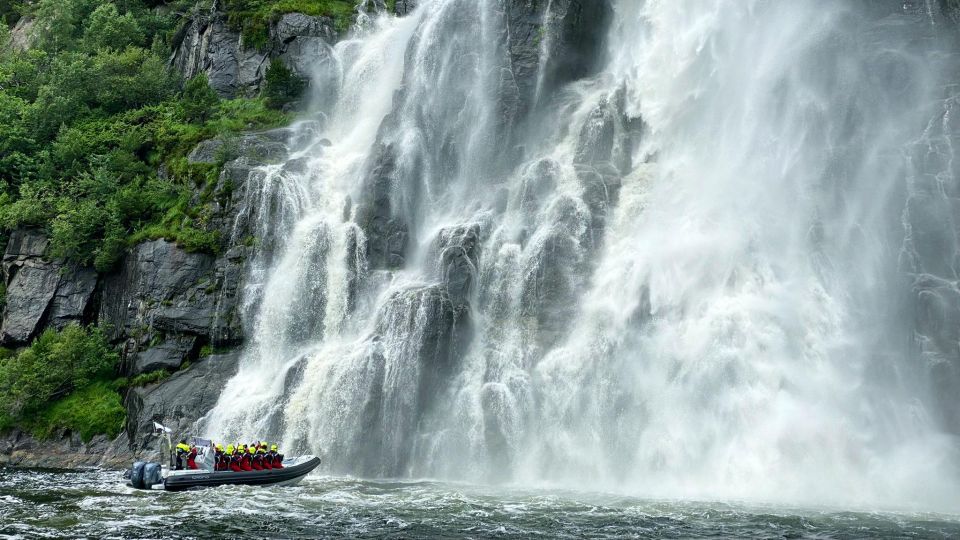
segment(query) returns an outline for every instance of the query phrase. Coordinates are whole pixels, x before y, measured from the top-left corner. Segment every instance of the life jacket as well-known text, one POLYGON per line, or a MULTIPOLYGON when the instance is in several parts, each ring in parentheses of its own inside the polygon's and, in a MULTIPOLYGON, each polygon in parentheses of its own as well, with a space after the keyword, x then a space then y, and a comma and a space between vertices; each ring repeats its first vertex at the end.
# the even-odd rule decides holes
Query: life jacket
POLYGON ((243 470, 241 466, 241 460, 240 456, 235 453, 229 457, 229 470, 236 472, 240 472, 243 470))
POLYGON ((181 470, 185 468, 185 461, 186 457, 190 450, 190 447, 183 443, 178 443, 176 446, 176 470, 181 470))
POLYGON ((276 452, 271 452, 272 456, 272 468, 276 469, 280 469, 284 468, 283 463, 282 465, 283 459, 283 455, 276 452))
POLYGON ((271 457, 267 451, 263 451, 257 454, 262 458, 260 459, 264 470, 269 470, 273 468, 273 461, 271 457))
POLYGON ((251 465, 254 470, 263 470, 263 463, 262 456, 258 454, 254 454, 251 458, 251 465))
POLYGON ((197 456, 198 452, 196 448, 192 448, 187 455, 186 460, 187 464, 187 468, 191 470, 196 470, 200 468, 197 465, 195 460, 197 456))
POLYGON ((249 471, 253 470, 251 461, 252 461, 249 454, 243 454, 240 460, 240 465, 241 469, 245 471, 249 471))

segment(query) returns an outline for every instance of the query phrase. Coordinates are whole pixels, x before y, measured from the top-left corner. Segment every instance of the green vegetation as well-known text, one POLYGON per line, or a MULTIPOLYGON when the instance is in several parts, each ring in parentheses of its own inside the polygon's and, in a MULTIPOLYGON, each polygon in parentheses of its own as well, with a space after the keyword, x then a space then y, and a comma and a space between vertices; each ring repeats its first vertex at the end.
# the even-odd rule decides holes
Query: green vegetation
POLYGON ((101 412, 111 410, 112 404, 119 404, 119 395, 111 389, 116 399, 104 395, 107 383, 114 375, 119 356, 109 345, 100 329, 71 325, 61 331, 47 330, 27 348, 0 360, 0 430, 17 426, 46 433, 58 427, 82 430, 94 429, 107 424, 113 425, 114 414, 98 418, 101 412))
POLYGON ((16 10, 28 9, 37 22, 33 48, 25 52, 11 50, 7 26, 0 25, 0 129, 0 232, 0 244, 9 230, 26 225, 43 227, 50 233, 52 254, 106 271, 112 268, 130 242, 161 237, 176 241, 189 250, 216 252, 220 239, 205 230, 207 200, 191 200, 194 189, 216 181, 216 173, 210 165, 189 165, 185 155, 201 140, 249 129, 272 127, 289 122, 287 115, 268 108, 266 99, 221 100, 202 76, 184 83, 166 69, 169 42, 177 23, 176 14, 195 2, 180 0, 168 10, 151 9, 156 2, 130 0, 102 3, 98 0, 41 0, 28 6, 15 6, 16 10))
POLYGON ((224 7, 228 14, 228 22, 233 30, 241 32, 245 45, 262 49, 268 41, 270 25, 283 14, 296 12, 314 16, 326 16, 333 20, 335 29, 339 32, 345 32, 351 24, 357 2, 353 0, 224 0, 224 7))
POLYGON ((60 429, 66 429, 79 434, 84 442, 88 442, 95 435, 104 434, 113 439, 122 431, 126 418, 126 412, 120 396, 108 382, 95 382, 54 403, 37 417, 30 430, 38 438, 48 438, 60 429))
POLYGON ((271 63, 265 74, 265 87, 263 93, 266 103, 269 107, 278 109, 289 103, 293 102, 301 96, 307 82, 297 76, 280 61, 275 59, 271 63))
POLYGON ((140 374, 129 381, 128 386, 131 387, 141 387, 157 383, 170 377, 171 373, 169 371, 161 369, 147 373, 140 374))

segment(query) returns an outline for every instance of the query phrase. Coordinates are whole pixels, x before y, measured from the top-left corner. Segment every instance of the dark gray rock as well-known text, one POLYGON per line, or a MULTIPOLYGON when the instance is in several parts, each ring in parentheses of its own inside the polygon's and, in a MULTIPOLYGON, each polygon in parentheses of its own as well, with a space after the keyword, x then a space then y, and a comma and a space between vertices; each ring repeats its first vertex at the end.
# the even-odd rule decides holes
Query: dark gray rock
POLYGON ((88 323, 95 317, 95 307, 92 301, 97 287, 97 274, 91 269, 80 268, 44 258, 49 241, 40 230, 20 229, 12 233, 3 257, 3 270, 7 291, 2 325, 0 325, 0 342, 6 345, 26 344, 48 326, 61 328, 72 322, 88 323))
POLYGON ((350 467, 365 474, 380 476, 396 476, 406 469, 410 458, 411 438, 416 435, 416 426, 423 418, 428 418, 446 389, 471 336, 468 310, 452 303, 444 286, 439 284, 396 291, 387 300, 378 315, 373 346, 369 354, 363 361, 367 366, 363 384, 369 384, 368 399, 357 421, 364 426, 363 441, 334 441, 328 450, 329 454, 352 457, 350 467), (386 378, 388 359, 390 364, 415 371, 414 388, 393 389, 386 378), (398 391, 408 394, 400 399, 394 394, 398 391), (405 409, 398 412, 393 408, 401 404, 405 409))
POLYGON ((135 354, 132 361, 132 368, 129 374, 133 376, 159 370, 175 371, 187 360, 196 357, 200 341, 197 336, 189 335, 176 335, 163 341, 157 345, 135 354))
POLYGON ((407 15, 415 9, 417 5, 417 0, 396 0, 394 10, 397 15, 402 16, 407 15))
POLYGON ((224 14, 218 11, 197 11, 183 30, 175 36, 170 65, 181 73, 185 78, 190 79, 201 73, 205 73, 212 88, 222 97, 228 98, 253 95, 259 90, 269 63, 268 55, 255 49, 245 47, 239 34, 230 30, 224 14))
POLYGON ((217 163, 219 159, 223 156, 224 148, 224 141, 220 138, 203 141, 194 148, 188 156, 188 163, 199 163, 212 164, 217 163))
POLYGON ((469 298, 479 268, 480 235, 481 230, 479 224, 473 224, 445 228, 440 231, 433 243, 432 250, 432 255, 437 261, 438 277, 444 285, 454 309, 461 309, 469 306, 469 298))
POLYGON ((519 111, 522 115, 531 105, 540 84, 541 100, 562 84, 590 75, 598 69, 604 52, 604 39, 607 33, 606 28, 612 18, 612 10, 607 0, 557 0, 548 3, 529 0, 512 0, 504 3, 508 33, 506 40, 512 70, 520 102, 519 111), (549 5, 550 13, 544 13, 549 5))
POLYGON ((61 270, 60 280, 55 294, 52 301, 48 325, 61 329, 71 323, 83 324, 94 319, 95 302, 92 301, 98 284, 98 275, 94 269, 74 267, 70 266, 61 270))
POLYGON ((358 222, 367 235, 367 259, 371 269, 388 269, 399 268, 404 264, 409 236, 408 227, 403 218, 395 213, 392 201, 392 192, 397 181, 394 149, 388 145, 380 145, 365 180, 366 189, 363 191, 368 200, 358 208, 358 222))
POLYGON ((305 78, 336 68, 329 44, 337 40, 338 36, 332 20, 326 17, 314 17, 299 13, 284 14, 271 26, 268 42, 258 49, 242 42, 242 36, 229 28, 226 16, 214 2, 209 9, 201 10, 198 4, 188 23, 174 37, 170 65, 188 79, 202 73, 206 74, 212 88, 223 97, 252 96, 262 89, 266 72, 272 59, 279 59, 296 74, 305 78))
POLYGON ((29 263, 20 267, 7 286, 6 305, 4 311, 3 322, 0 328, 0 341, 6 345, 29 342, 40 331, 49 306, 55 294, 59 280, 59 266, 51 263, 29 263))
POLYGON ((212 355, 196 362, 185 370, 178 372, 158 384, 132 389, 127 397, 128 414, 126 431, 130 446, 135 452, 141 452, 154 446, 153 422, 158 422, 170 428, 179 436, 202 435, 193 431, 195 422, 212 409, 226 383, 237 371, 239 353, 212 355))
POLYGON ((551 206, 548 218, 552 224, 551 231, 547 236, 531 246, 534 251, 524 271, 524 281, 521 306, 524 314, 537 322, 537 340, 545 348, 554 344, 564 337, 570 322, 577 312, 577 293, 584 285, 584 276, 588 275, 586 268, 591 229, 590 224, 592 218, 576 200, 565 198, 558 201, 551 206))
POLYGON ((189 335, 209 341, 213 332, 214 312, 216 303, 214 279, 214 257, 207 254, 186 252, 173 243, 161 239, 139 244, 128 253, 119 271, 105 279, 100 313, 101 323, 105 325, 112 341, 125 341, 123 360, 124 371, 129 373, 133 368, 138 352, 149 347, 150 343, 166 334, 189 335))

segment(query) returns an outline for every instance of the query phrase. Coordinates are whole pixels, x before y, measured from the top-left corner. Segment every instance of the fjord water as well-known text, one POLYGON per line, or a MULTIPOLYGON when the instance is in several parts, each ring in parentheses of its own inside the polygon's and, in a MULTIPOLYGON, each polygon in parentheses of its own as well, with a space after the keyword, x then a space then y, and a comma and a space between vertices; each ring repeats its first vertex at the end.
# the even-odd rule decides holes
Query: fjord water
POLYGON ((624 496, 554 490, 510 489, 421 481, 363 481, 348 477, 308 478, 301 486, 288 488, 227 486, 200 492, 145 492, 116 483, 116 473, 93 471, 16 471, 0 468, 0 538, 216 538, 229 536, 280 538, 551 538, 649 537, 664 538, 778 537, 783 538, 948 538, 960 535, 960 522, 929 513, 899 514, 819 511, 736 504, 651 501, 624 496))
POLYGON ((535 75, 525 79, 510 70, 505 15, 497 1, 426 0, 409 16, 364 19, 355 34, 318 61, 313 145, 251 177, 247 200, 261 250, 250 267, 246 296, 251 339, 239 369, 200 428, 219 440, 270 438, 291 451, 321 454, 327 473, 608 491, 653 498, 772 501, 863 507, 886 506, 956 511, 960 500, 957 439, 945 431, 916 352, 901 258, 908 238, 902 210, 912 177, 905 149, 921 138, 941 99, 945 61, 929 24, 904 24, 873 14, 870 2, 726 0, 614 1, 598 55, 573 65, 555 45, 568 2, 548 2, 535 75))

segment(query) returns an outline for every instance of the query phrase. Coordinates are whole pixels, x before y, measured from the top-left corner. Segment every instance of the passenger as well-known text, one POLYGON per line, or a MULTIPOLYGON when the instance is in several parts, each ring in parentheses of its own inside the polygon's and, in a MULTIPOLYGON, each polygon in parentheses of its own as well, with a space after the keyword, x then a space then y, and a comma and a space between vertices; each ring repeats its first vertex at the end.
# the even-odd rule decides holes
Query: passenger
POLYGON ((254 470, 264 470, 262 456, 258 451, 256 451, 251 448, 251 465, 254 470))
POLYGON ((268 470, 272 469, 272 460, 268 452, 268 448, 266 443, 262 443, 258 448, 257 452, 261 462, 264 470, 268 470))
POLYGON ((191 446, 188 453, 186 457, 187 468, 191 470, 198 470, 199 468, 196 462, 196 458, 198 454, 198 450, 196 446, 191 446))
POLYGON ((240 466, 243 471, 249 471, 253 470, 252 465, 252 455, 248 447, 245 444, 242 453, 241 451, 240 460, 240 466))
POLYGON ((278 446, 275 444, 273 444, 270 449, 269 455, 271 460, 271 464, 272 468, 277 469, 283 469, 283 455, 278 453, 278 446))
POLYGON ((179 444, 176 445, 176 459, 175 470, 183 470, 186 465, 186 458, 190 451, 190 447, 186 444, 186 440, 182 439, 179 444))
POLYGON ((228 445, 227 452, 229 464, 228 466, 230 471, 237 472, 241 472, 242 468, 240 462, 240 457, 235 448, 234 445, 228 445))
POLYGON ((215 452, 215 471, 224 471, 228 469, 225 458, 224 450, 222 444, 218 443, 214 446, 215 452))

